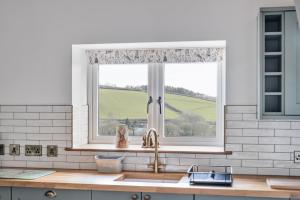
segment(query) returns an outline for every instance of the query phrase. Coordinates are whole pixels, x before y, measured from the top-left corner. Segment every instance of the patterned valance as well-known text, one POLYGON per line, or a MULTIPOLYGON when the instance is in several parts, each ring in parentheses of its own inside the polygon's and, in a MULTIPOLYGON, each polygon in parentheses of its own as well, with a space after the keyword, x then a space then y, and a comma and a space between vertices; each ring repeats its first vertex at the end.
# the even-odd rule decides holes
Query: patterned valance
POLYGON ((103 64, 131 64, 154 63, 190 63, 217 62, 221 62, 224 58, 225 48, 170 48, 160 48, 158 49, 100 49, 87 50, 86 52, 88 56, 90 64, 96 64, 94 63, 103 64))

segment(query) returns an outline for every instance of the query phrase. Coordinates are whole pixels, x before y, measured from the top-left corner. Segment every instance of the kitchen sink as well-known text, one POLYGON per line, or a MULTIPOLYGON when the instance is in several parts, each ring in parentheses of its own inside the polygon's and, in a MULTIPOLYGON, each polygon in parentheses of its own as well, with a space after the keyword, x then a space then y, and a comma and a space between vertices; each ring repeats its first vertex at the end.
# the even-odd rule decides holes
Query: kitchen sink
POLYGON ((115 180, 116 181, 129 182, 136 182, 155 183, 177 183, 182 179, 184 175, 183 174, 167 173, 156 174, 154 173, 126 173, 124 174, 115 180))

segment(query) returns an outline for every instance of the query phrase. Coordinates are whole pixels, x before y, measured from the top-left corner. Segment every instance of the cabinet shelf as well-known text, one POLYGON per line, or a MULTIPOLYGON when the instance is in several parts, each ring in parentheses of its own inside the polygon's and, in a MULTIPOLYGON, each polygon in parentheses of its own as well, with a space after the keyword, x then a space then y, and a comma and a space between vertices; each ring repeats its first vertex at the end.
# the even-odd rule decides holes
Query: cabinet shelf
POLYGON ((280 55, 284 54, 280 51, 281 52, 265 52, 264 55, 267 56, 273 56, 280 55))
POLYGON ((265 95, 268 96, 280 96, 284 93, 280 92, 265 92, 265 95))
POLYGON ((265 72, 265 74, 264 72, 265 76, 280 76, 284 74, 281 72, 265 72))
POLYGON ((280 32, 265 32, 264 35, 267 36, 273 36, 276 35, 274 36, 278 35, 282 35, 284 33, 280 32))

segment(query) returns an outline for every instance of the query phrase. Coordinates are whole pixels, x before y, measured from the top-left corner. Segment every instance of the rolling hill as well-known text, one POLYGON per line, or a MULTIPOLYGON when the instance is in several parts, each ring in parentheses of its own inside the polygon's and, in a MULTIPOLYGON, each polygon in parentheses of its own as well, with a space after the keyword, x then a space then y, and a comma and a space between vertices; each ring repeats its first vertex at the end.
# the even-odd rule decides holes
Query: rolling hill
MULTIPOLYGON (((142 91, 125 90, 115 89, 105 89, 101 88, 99 91, 99 108, 101 119, 146 119, 146 110, 147 94, 142 91)), ((189 111, 199 115, 203 117, 207 121, 215 121, 215 107, 216 103, 212 101, 204 100, 203 99, 184 96, 171 94, 166 94, 165 97, 166 102, 168 105, 165 109, 165 119, 173 119, 178 117, 180 113, 177 111, 185 112, 189 111)))

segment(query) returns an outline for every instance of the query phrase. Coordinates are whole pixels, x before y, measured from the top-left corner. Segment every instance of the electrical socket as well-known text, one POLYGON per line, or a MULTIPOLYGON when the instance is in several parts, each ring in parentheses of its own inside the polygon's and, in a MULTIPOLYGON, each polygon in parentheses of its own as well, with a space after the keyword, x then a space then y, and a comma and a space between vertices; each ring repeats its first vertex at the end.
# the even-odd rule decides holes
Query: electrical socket
POLYGON ((58 151, 58 149, 56 145, 47 145, 47 157, 57 157, 58 151))
POLYGON ((10 144, 9 147, 9 154, 15 156, 21 155, 20 154, 20 145, 18 144, 10 144))
POLYGON ((294 151, 294 162, 296 163, 300 163, 300 151, 294 151))
POLYGON ((4 155, 5 153, 5 148, 4 144, 0 144, 0 155, 4 155))
POLYGON ((300 151, 294 151, 294 162, 296 163, 300 163, 300 151))
POLYGON ((42 145, 25 145, 25 156, 42 156, 42 145))

